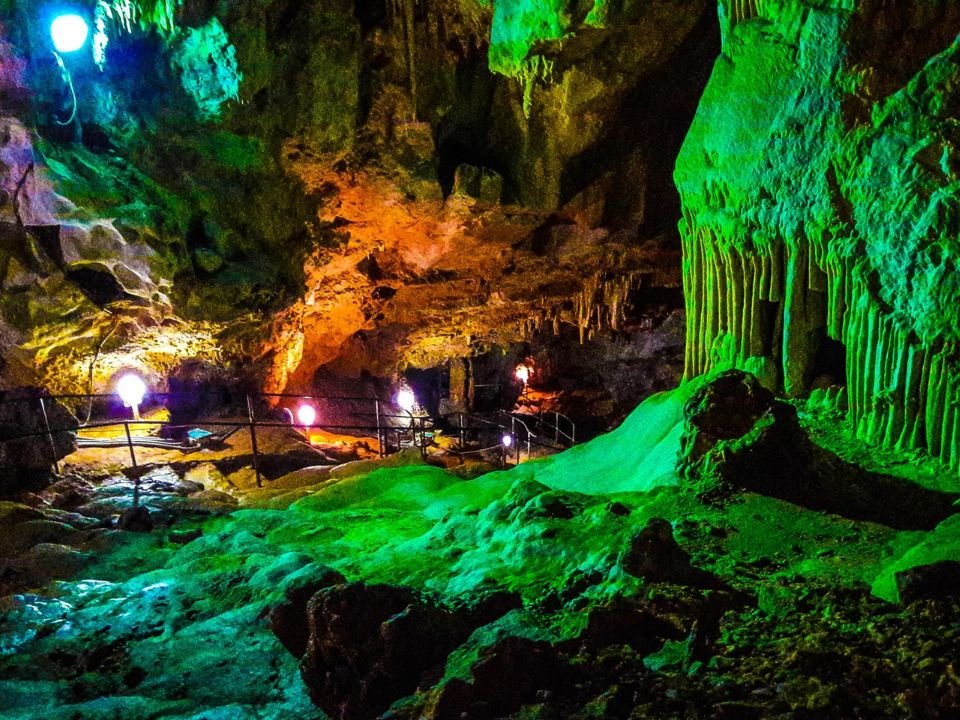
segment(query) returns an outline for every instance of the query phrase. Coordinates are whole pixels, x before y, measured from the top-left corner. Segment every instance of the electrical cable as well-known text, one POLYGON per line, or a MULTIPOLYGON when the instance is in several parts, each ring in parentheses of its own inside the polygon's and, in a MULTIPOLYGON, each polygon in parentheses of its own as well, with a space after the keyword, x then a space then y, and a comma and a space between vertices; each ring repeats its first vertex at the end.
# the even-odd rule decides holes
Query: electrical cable
POLYGON ((54 55, 60 68, 62 80, 66 83, 70 91, 72 103, 72 109, 69 118, 65 121, 61 121, 54 116, 54 122, 61 126, 67 126, 74 122, 77 115, 78 107, 77 97, 71 75, 59 53, 53 52, 54 55))

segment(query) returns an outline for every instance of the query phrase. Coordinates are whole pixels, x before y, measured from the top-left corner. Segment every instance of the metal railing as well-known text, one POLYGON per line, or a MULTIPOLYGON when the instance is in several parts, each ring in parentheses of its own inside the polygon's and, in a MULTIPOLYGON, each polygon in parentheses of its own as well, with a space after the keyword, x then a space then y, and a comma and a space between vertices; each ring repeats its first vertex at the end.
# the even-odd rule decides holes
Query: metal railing
MULTIPOLYGON (((347 402, 358 406, 340 414, 356 421, 336 424, 325 422, 309 426, 329 432, 358 433, 375 432, 379 457, 411 447, 417 447, 424 459, 437 427, 434 419, 422 414, 385 412, 393 405, 375 397, 315 396, 275 393, 245 394, 245 420, 195 417, 187 424, 167 420, 111 417, 100 421, 72 424, 66 427, 52 427, 48 410, 49 403, 76 400, 92 403, 99 400, 108 408, 120 406, 114 394, 83 394, 47 395, 38 393, 32 397, 0 399, 0 404, 21 403, 34 406, 41 420, 39 430, 0 437, 0 443, 11 443, 45 437, 54 470, 60 472, 56 435, 68 433, 75 437, 78 448, 128 448, 132 468, 139 468, 135 447, 188 451, 223 442, 241 429, 249 431, 253 467, 258 488, 263 486, 257 430, 261 428, 310 428, 295 421, 282 421, 258 417, 256 398, 278 400, 277 406, 282 408, 284 399, 325 404, 347 402), (134 435, 130 430, 143 427, 166 428, 183 431, 188 435, 186 441, 148 435, 134 435), (80 438, 79 432, 122 427, 123 435, 117 438, 80 438), (189 437, 189 429, 202 427, 225 428, 220 432, 194 438, 189 437)), ((499 421, 464 412, 454 413, 453 429, 458 435, 458 449, 446 451, 461 457, 500 449, 501 462, 506 467, 511 453, 515 452, 515 463, 521 462, 521 448, 525 446, 528 459, 533 457, 533 448, 547 452, 559 450, 561 440, 574 444, 575 427, 572 421, 558 413, 551 413, 554 423, 545 423, 543 417, 502 411, 497 414, 499 421), (468 439, 475 443, 494 434, 493 443, 487 447, 473 448, 468 439), (561 430, 561 421, 568 423, 569 430, 561 430), (511 438, 509 447, 502 440, 506 437, 511 438)), ((162 400, 188 395, 199 408, 204 400, 191 393, 150 393, 143 404, 163 407, 162 400)), ((139 474, 135 474, 134 506, 139 505, 139 474)))
POLYGON ((515 411, 509 414, 518 420, 523 419, 527 426, 535 427, 542 442, 552 442, 557 449, 568 447, 576 444, 576 427, 574 421, 566 416, 554 411, 536 414, 515 411))

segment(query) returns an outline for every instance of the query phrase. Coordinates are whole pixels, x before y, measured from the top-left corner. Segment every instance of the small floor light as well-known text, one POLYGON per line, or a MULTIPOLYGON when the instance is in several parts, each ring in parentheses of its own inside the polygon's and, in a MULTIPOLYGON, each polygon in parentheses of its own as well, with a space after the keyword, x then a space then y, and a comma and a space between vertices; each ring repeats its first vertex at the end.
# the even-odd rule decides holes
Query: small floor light
POLYGON ((120 397, 126 407, 132 407, 134 420, 140 421, 139 406, 142 402, 147 390, 146 384, 137 374, 131 372, 123 374, 117 381, 115 388, 117 393, 120 397))
POLYGON ((315 408, 311 405, 307 403, 302 403, 297 410, 297 417, 299 424, 307 428, 313 426, 316 420, 317 414, 315 408))
POLYGON ((416 398, 412 390, 408 388, 403 388, 396 394, 396 403, 398 407, 409 414, 411 415, 416 405, 416 398))

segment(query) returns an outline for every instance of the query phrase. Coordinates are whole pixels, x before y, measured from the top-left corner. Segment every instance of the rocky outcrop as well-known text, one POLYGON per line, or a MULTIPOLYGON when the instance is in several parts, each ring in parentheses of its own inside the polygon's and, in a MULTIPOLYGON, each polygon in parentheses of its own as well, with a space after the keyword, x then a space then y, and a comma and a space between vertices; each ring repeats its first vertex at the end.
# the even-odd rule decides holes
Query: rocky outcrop
MULTIPOLYGON (((265 6, 233 3, 221 9, 213 21, 207 3, 170 4, 154 35, 109 17, 105 56, 73 67, 79 119, 67 129, 57 126, 64 85, 50 57, 27 51, 49 41, 20 0, 11 3, 19 27, 12 28, 36 91, 42 136, 54 139, 34 161, 35 175, 74 202, 50 195, 48 219, 65 224, 61 239, 75 239, 54 286, 36 294, 52 306, 84 307, 70 318, 52 318, 70 327, 69 340, 38 329, 48 316, 15 317, 26 362, 44 366, 41 378, 80 391, 78 366, 130 360, 126 338, 137 337, 159 386, 170 369, 164 334, 148 330, 175 314, 224 324, 209 329, 178 326, 188 341, 212 335, 236 361, 265 377, 269 390, 309 390, 318 369, 335 376, 393 376, 408 367, 442 369, 451 360, 505 351, 562 357, 568 344, 598 339, 591 352, 636 365, 635 380, 611 391, 617 412, 676 379, 679 261, 673 225, 680 205, 668 176, 717 48, 715 11, 706 0, 663 0, 565 8, 456 0, 374 3, 331 2, 315 7, 285 0, 265 6), (142 303, 146 297, 156 304, 146 318, 140 307, 115 331, 116 303, 142 303), (665 313, 651 296, 671 289, 665 313)), ((555 380, 588 372, 590 360, 579 356, 543 366, 560 368, 555 380)), ((26 281, 19 262, 7 273, 18 287, 26 281)), ((97 370, 93 383, 99 390, 110 377, 97 370)))
POLYGON ((900 4, 829 2, 738 3, 723 1, 722 9, 723 49, 677 163, 675 177, 683 202, 684 283, 687 307, 686 373, 689 378, 712 368, 738 364, 796 397, 825 384, 845 385, 849 420, 857 437, 898 449, 921 448, 960 468, 960 410, 951 402, 958 381, 955 264, 958 219, 952 198, 957 188, 953 148, 957 110, 952 91, 958 72, 960 15, 954 3, 917 1, 900 4))
MULTIPOLYGON (((348 720, 375 717, 387 709, 391 703, 413 692, 427 677, 438 678, 447 655, 466 640, 474 629, 502 615, 515 605, 515 600, 508 596, 494 596, 472 608, 450 609, 429 601, 416 591, 401 587, 352 583, 320 590, 306 606, 309 635, 300 672, 314 702, 332 717, 348 720)), ((301 648, 298 642, 292 644, 295 650, 301 648)))
POLYGON ((53 468, 59 460, 76 449, 76 431, 79 420, 63 405, 38 389, 21 388, 0 393, 0 496, 11 496, 25 490, 34 490, 52 477, 53 468))
POLYGON ((620 564, 627 573, 643 578, 649 582, 666 582, 694 587, 718 589, 724 587, 723 583, 716 577, 692 565, 689 554, 681 548, 674 538, 671 524, 662 518, 652 518, 639 533, 632 538, 630 544, 621 557, 620 564))
POLYGON ((896 528, 930 530, 955 512, 960 495, 927 489, 903 479, 864 470, 812 442, 798 421, 796 408, 762 387, 756 378, 736 369, 722 373, 699 389, 688 401, 684 410, 685 426, 681 444, 680 470, 692 478, 703 478, 786 500, 811 509, 835 513, 849 518, 883 523, 896 528))
POLYGON ((945 560, 939 562, 913 567, 895 574, 896 585, 901 602, 909 603, 919 600, 935 600, 956 601, 960 596, 960 562, 945 560))

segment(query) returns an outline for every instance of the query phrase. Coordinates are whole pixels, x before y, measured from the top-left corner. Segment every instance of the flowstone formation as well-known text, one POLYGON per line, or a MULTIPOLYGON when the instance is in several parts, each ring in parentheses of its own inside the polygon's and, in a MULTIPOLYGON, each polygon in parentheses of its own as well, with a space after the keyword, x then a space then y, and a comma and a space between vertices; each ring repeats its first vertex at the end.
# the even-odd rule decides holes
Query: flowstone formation
POLYGON ((855 472, 848 461, 824 446, 815 423, 736 370, 648 398, 617 430, 557 455, 474 477, 471 466, 446 469, 424 464, 417 451, 387 457, 338 443, 295 460, 296 434, 288 428, 260 437, 273 466, 263 487, 256 487, 247 444, 189 452, 142 448, 140 522, 132 522, 132 472, 117 473, 114 454, 84 450, 64 457, 64 477, 52 486, 0 502, 0 708, 10 720, 178 720, 330 717, 339 720, 473 720, 697 718, 954 719, 960 691, 954 660, 960 650, 959 515, 949 515, 955 495, 933 488, 943 475, 922 475, 884 452, 872 452, 867 466, 886 501, 864 506, 842 483, 855 472), (820 474, 795 472, 788 461, 814 453, 820 474))
POLYGON ((687 319, 686 375, 691 378, 713 367, 741 365, 795 397, 830 385, 845 386, 841 398, 857 438, 899 450, 923 449, 955 468, 960 467, 960 408, 955 401, 960 375, 957 363, 957 190, 956 127, 958 110, 953 89, 960 71, 960 8, 952 2, 811 2, 788 0, 781 2, 720 3, 723 47, 674 173, 683 203, 682 232, 687 319))

